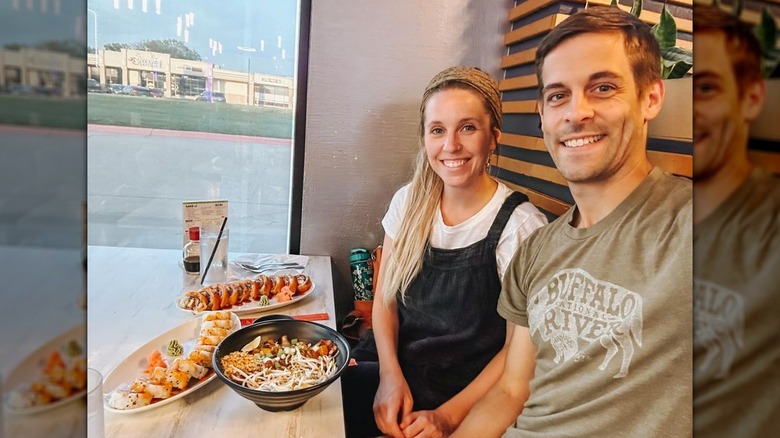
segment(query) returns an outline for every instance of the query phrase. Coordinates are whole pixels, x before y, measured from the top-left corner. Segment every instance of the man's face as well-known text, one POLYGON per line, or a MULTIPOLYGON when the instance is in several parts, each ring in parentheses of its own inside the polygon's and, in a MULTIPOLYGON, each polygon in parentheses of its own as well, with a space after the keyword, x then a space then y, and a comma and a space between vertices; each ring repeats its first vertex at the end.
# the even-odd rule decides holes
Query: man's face
POLYGON ((586 33, 566 40, 550 52, 545 58, 542 73, 543 88, 540 112, 545 143, 559 171, 571 183, 601 182, 618 179, 645 160, 646 122, 657 114, 663 101, 663 85, 659 80, 640 95, 625 50, 624 38, 620 32, 586 33))
POLYGON ((709 178, 725 168, 737 154, 744 154, 747 146, 750 121, 757 115, 760 108, 756 109, 754 86, 748 86, 741 96, 729 56, 725 33, 716 31, 708 31, 695 34, 694 69, 694 112, 693 175, 697 178, 709 178))

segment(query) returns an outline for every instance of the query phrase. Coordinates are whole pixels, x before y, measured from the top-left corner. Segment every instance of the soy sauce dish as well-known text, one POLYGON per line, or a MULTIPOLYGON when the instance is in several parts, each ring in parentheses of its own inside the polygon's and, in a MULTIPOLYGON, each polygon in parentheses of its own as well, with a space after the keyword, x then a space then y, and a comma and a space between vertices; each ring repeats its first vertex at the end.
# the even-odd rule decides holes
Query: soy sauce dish
POLYGON ((296 409, 321 392, 339 378, 346 369, 350 353, 349 343, 340 333, 328 327, 314 322, 290 319, 284 319, 282 315, 269 315, 257 319, 252 325, 242 328, 226 337, 217 347, 213 355, 213 367, 219 379, 239 395, 253 402, 259 407, 268 411, 288 411, 296 409), (325 381, 303 388, 284 391, 270 391, 250 388, 232 380, 226 375, 222 365, 222 358, 234 352, 238 352, 259 336, 261 337, 260 345, 267 340, 280 341, 284 335, 290 340, 297 340, 313 346, 323 339, 332 341, 338 351, 335 356, 335 371, 325 381))

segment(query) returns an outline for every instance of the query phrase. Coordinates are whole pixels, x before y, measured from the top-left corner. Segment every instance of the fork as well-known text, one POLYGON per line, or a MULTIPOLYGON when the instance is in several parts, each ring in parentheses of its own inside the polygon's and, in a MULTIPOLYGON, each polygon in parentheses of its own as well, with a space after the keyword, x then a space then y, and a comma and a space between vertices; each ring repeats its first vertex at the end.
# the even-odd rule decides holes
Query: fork
POLYGON ((265 263, 254 265, 250 263, 244 263, 238 262, 237 264, 246 270, 253 272, 262 272, 274 269, 299 269, 304 267, 296 262, 287 262, 265 263))

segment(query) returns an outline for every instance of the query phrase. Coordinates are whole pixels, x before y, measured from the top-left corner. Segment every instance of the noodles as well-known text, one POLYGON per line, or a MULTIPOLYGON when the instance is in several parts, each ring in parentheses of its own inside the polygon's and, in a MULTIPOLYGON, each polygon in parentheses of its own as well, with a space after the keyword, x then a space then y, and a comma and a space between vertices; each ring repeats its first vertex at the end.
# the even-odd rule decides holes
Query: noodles
POLYGON ((339 354, 335 342, 328 340, 322 340, 313 346, 300 342, 290 343, 284 335, 280 344, 272 340, 265 341, 262 347, 255 348, 248 352, 237 351, 224 356, 221 360, 223 372, 229 379, 248 388, 271 392, 281 392, 307 388, 323 382, 336 373, 337 369, 335 358, 339 354))

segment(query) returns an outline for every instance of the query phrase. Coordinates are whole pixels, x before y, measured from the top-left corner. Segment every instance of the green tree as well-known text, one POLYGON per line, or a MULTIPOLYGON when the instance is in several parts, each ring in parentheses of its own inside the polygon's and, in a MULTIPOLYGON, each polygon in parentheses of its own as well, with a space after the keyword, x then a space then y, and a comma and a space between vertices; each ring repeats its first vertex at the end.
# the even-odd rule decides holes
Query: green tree
POLYGON ((82 59, 86 56, 87 50, 86 46, 80 41, 72 39, 68 39, 64 40, 49 40, 36 45, 38 49, 67 54, 72 57, 82 59))
POLYGON ((198 61, 202 60, 201 55, 179 40, 173 39, 167 39, 161 40, 157 40, 144 40, 133 44, 119 43, 109 43, 104 45, 105 50, 114 51, 119 51, 122 49, 132 49, 145 51, 149 51, 168 54, 174 58, 198 61))
POLYGON ((111 51, 121 51, 121 49, 128 49, 132 47, 128 44, 122 43, 110 43, 104 45, 104 50, 111 51))

